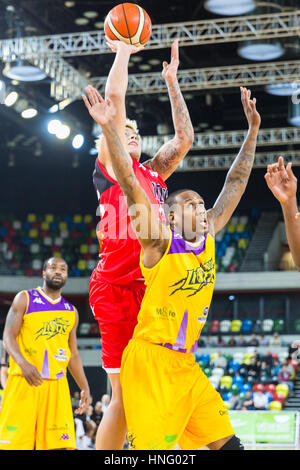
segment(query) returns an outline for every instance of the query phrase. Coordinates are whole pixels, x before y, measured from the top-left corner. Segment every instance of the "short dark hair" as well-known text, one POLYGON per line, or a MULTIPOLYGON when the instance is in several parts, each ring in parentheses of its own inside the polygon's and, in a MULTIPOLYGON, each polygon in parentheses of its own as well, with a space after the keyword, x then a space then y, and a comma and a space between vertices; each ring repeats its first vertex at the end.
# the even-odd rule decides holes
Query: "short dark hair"
POLYGON ((44 261, 43 266, 43 271, 45 271, 46 270, 48 265, 50 261, 50 260, 55 259, 55 258, 60 259, 65 262, 65 263, 67 266, 68 268, 68 264, 67 263, 63 258, 59 257, 51 256, 53 257, 50 257, 44 261))
POLYGON ((171 207, 172 205, 176 203, 176 197, 180 194, 184 192, 189 191, 189 189, 180 189, 171 193, 167 198, 165 202, 165 205, 171 207))

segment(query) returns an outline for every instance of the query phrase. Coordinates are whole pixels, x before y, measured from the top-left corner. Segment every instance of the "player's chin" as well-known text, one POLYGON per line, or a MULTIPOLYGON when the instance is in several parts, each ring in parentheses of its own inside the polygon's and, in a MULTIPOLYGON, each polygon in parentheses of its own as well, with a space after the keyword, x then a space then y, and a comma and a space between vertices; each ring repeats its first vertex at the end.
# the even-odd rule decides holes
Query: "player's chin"
POLYGON ((131 146, 129 153, 131 157, 138 161, 140 160, 141 156, 141 152, 137 150, 135 151, 131 146))

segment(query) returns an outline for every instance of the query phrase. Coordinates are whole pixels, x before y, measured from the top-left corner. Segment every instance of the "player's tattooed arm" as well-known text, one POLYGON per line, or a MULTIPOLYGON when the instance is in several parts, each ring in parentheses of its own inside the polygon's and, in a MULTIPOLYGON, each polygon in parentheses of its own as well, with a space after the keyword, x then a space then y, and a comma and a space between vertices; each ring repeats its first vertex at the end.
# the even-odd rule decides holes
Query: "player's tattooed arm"
POLYGON ((162 75, 166 82, 170 100, 175 134, 174 138, 164 144, 153 158, 144 163, 151 167, 160 174, 161 177, 165 180, 171 175, 188 152, 193 143, 194 137, 194 132, 190 117, 189 112, 182 94, 177 78, 177 71, 179 63, 178 40, 175 40, 172 46, 172 55, 170 64, 163 62, 163 70, 162 75))
POLYGON ((224 186, 212 209, 208 210, 208 215, 209 225, 213 224, 213 229, 215 234, 223 228, 228 222, 239 202, 245 190, 252 170, 255 157, 255 153, 258 133, 261 121, 260 116, 256 109, 256 99, 250 100, 251 92, 245 88, 241 87, 241 98, 245 114, 247 118, 249 126, 249 130, 246 138, 237 156, 227 174, 224 186))
POLYGON ((151 268, 159 261, 165 251, 168 244, 170 231, 160 222, 145 192, 139 183, 133 171, 131 159, 126 151, 118 133, 115 119, 116 111, 114 105, 109 99, 104 100, 99 93, 94 102, 87 88, 89 100, 84 94, 82 97, 87 108, 91 116, 100 124, 107 143, 114 173, 119 184, 125 196, 132 225, 133 228, 141 245, 144 250, 144 262, 146 267, 151 268))

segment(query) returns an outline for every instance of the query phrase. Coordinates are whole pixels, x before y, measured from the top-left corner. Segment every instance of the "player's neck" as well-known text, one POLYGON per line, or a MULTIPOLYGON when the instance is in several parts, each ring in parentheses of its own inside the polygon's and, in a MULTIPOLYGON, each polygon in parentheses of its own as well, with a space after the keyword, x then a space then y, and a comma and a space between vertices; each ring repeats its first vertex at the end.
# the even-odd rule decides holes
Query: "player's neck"
POLYGON ((49 288, 45 283, 41 288, 41 289, 46 296, 50 297, 54 301, 60 298, 61 296, 61 290, 56 290, 49 288))

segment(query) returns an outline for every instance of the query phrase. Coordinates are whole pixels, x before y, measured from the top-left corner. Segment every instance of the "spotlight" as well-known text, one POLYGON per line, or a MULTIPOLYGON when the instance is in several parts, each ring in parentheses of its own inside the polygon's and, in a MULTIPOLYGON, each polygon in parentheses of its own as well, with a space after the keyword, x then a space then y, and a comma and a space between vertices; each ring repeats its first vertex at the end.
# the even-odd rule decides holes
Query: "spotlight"
POLYGON ((49 108, 48 111, 50 113, 56 113, 59 109, 59 108, 58 104, 55 104, 49 108))
POLYGON ((256 4, 257 3, 253 0, 208 0, 204 4, 204 8, 209 11, 215 14, 228 16, 232 16, 245 14, 251 11, 255 8, 256 4))
POLYGON ((266 85, 265 89, 267 93, 278 96, 291 96, 295 94, 296 88, 296 84, 292 83, 276 83, 272 84, 266 85))
POLYGON ((66 124, 62 124, 58 129, 56 133, 56 137, 61 140, 63 140, 67 138, 70 134, 70 128, 66 124))
POLYGON ((80 134, 78 134, 73 138, 72 145, 74 149, 78 149, 81 148, 84 142, 84 136, 80 134))
POLYGON ((48 132, 51 134, 57 134, 57 133, 59 129, 62 125, 61 121, 57 120, 51 120, 48 125, 48 132))
POLYGON ((4 101, 4 104, 8 107, 13 106, 17 100, 19 95, 18 94, 16 91, 11 91, 6 97, 4 101))
POLYGON ((32 108, 28 108, 23 111, 22 110, 21 116, 26 119, 29 119, 35 117, 37 114, 38 113, 36 109, 32 108))
POLYGON ((7 77, 11 79, 15 79, 15 80, 28 82, 35 81, 39 81, 43 79, 47 76, 43 71, 36 67, 29 65, 24 65, 22 61, 18 61, 16 65, 12 66, 9 64, 6 65, 2 73, 7 77))
POLYGON ((261 43, 253 42, 249 42, 238 48, 238 54, 242 57, 249 60, 256 61, 274 60, 280 57, 284 54, 284 50, 281 45, 277 42, 267 42, 261 43))

